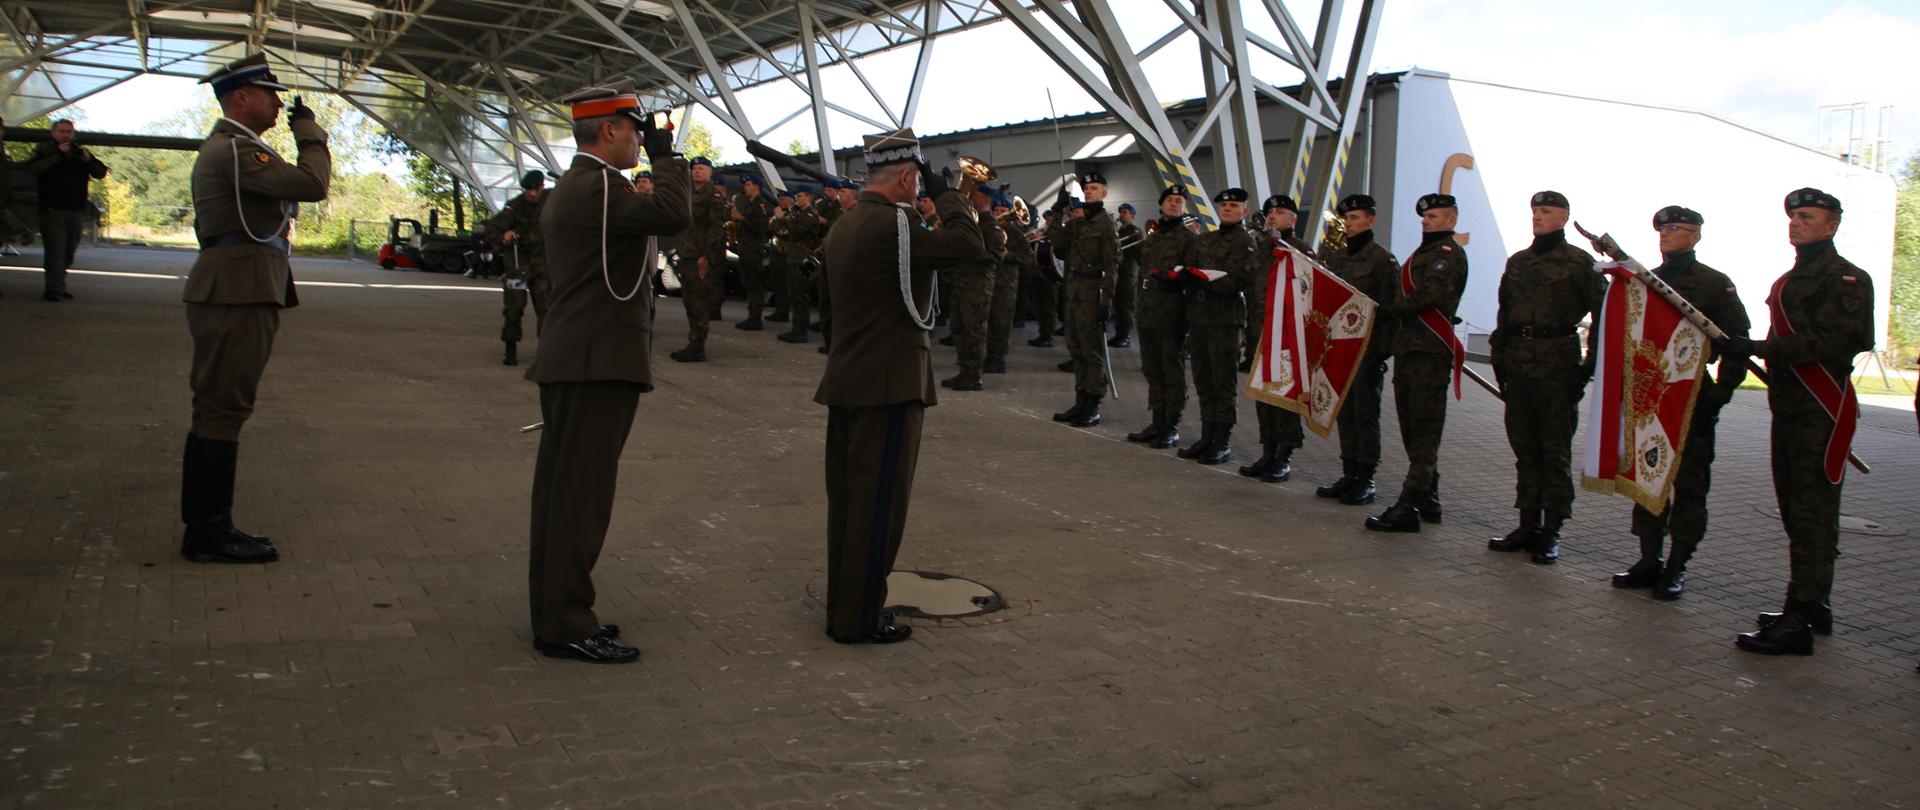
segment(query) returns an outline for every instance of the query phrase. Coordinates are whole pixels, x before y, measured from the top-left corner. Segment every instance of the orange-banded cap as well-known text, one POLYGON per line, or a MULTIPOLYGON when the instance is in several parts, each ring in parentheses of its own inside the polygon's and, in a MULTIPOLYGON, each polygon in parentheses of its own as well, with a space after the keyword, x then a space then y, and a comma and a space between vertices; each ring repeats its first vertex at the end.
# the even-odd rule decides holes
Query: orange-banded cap
POLYGON ((572 118, 576 120, 624 113, 637 121, 643 121, 643 114, 637 93, 630 81, 623 81, 609 86, 591 86, 583 88, 560 100, 569 105, 572 118))

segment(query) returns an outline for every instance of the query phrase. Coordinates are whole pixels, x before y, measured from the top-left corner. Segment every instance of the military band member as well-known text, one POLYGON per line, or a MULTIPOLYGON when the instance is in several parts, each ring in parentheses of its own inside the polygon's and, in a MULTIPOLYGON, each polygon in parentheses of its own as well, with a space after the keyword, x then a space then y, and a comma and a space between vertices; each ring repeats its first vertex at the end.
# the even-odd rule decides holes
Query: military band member
POLYGON ((690 220, 677 238, 675 271, 681 281, 682 301, 688 320, 688 342, 685 347, 670 354, 671 359, 680 362, 702 362, 706 360, 705 345, 713 312, 724 291, 724 239, 722 226, 727 220, 728 205, 723 186, 714 182, 712 162, 704 156, 691 159, 690 220))
MULTIPOLYGON (((1678 600, 1684 591, 1687 566, 1707 528, 1707 495, 1710 488, 1718 416, 1747 375, 1744 362, 1723 355, 1716 374, 1702 379, 1667 508, 1658 516, 1637 503, 1632 512, 1632 528, 1640 543, 1640 559, 1626 571, 1613 576, 1612 585, 1618 588, 1651 588, 1655 599, 1678 600), (1663 561, 1665 534, 1672 532, 1671 550, 1663 561)), ((1696 260, 1695 247, 1702 238, 1704 219, 1698 212, 1678 206, 1668 206, 1655 213, 1653 220, 1664 261, 1652 271, 1725 333, 1745 338, 1751 329, 1747 312, 1730 277, 1696 260)))
POLYGON ((730 216, 737 225, 739 237, 739 266, 746 293, 748 317, 734 327, 746 331, 760 331, 764 328, 762 315, 767 296, 765 259, 774 202, 763 194, 761 178, 750 173, 742 179, 742 191, 731 200, 730 216))
MULTIPOLYGON (((1311 257, 1312 253, 1306 244, 1293 236, 1298 217, 1297 204, 1288 195, 1273 195, 1262 204, 1264 227, 1258 237, 1255 283, 1248 295, 1247 308, 1249 314, 1247 332, 1243 337, 1244 350, 1241 371, 1251 371, 1253 348, 1259 344, 1267 325, 1266 305, 1275 252, 1283 244, 1311 257)), ((1291 477, 1291 454, 1305 442, 1302 420, 1298 413, 1256 400, 1255 410, 1263 454, 1254 463, 1238 468, 1239 475, 1256 478, 1268 483, 1284 482, 1291 477)))
POLYGON ((1249 194, 1242 188, 1227 188, 1213 197, 1220 221, 1219 229, 1199 235, 1187 247, 1183 262, 1186 268, 1185 313, 1190 330, 1188 346, 1191 357, 1194 389, 1200 405, 1203 432, 1201 440, 1177 454, 1209 466, 1224 463, 1231 457, 1231 430, 1237 420, 1239 384, 1236 368, 1246 316, 1246 294, 1259 286, 1258 273, 1264 268, 1257 259, 1258 239, 1246 222, 1249 194), (1194 274, 1204 272, 1211 280, 1194 274))
POLYGON ((1069 220, 1064 238, 1053 245, 1065 261, 1067 344, 1075 377, 1076 405, 1052 417, 1076 427, 1092 427, 1099 423, 1101 402, 1107 392, 1109 372, 1102 343, 1105 339, 1118 264, 1118 239, 1111 216, 1105 211, 1106 182, 1102 173, 1089 171, 1079 177, 1086 199, 1078 219, 1069 220))
POLYGON ((1002 375, 1007 372, 1006 360, 1023 277, 1034 262, 1033 245, 1028 241, 1026 227, 1014 218, 1013 205, 1003 186, 995 200, 993 214, 1002 232, 1004 251, 998 265, 988 329, 988 342, 983 372, 1002 375))
POLYGON ((1839 507, 1848 454, 1859 410, 1850 378, 1854 357, 1874 347, 1873 289, 1869 275, 1838 254, 1832 241, 1842 221, 1842 201, 1818 189, 1802 188, 1787 195, 1788 236, 1796 251, 1795 265, 1776 281, 1768 296, 1770 331, 1763 341, 1732 337, 1723 342, 1722 355, 1738 361, 1750 355, 1765 360, 1769 371, 1768 403, 1772 413, 1771 454, 1776 501, 1789 542, 1790 578, 1782 611, 1759 614, 1759 631, 1741 634, 1735 641, 1741 650, 1764 654, 1812 654, 1814 634, 1831 635, 1833 621, 1830 602, 1838 542, 1839 507))
POLYGON ((908 639, 912 629, 896 624, 887 606, 886 578, 893 568, 905 527, 926 408, 935 403, 929 339, 932 322, 932 276, 936 268, 980 260, 985 248, 968 214, 968 202, 926 167, 911 129, 865 139, 868 188, 835 224, 825 244, 827 286, 839 312, 827 367, 814 400, 829 408, 825 464, 828 498, 827 634, 839 643, 892 643, 908 639), (935 232, 909 226, 918 180, 934 195, 943 227, 935 232))
POLYGON ((181 500, 182 556, 194 562, 265 563, 279 559, 270 539, 251 535, 235 527, 232 510, 240 432, 253 411, 257 389, 272 350, 282 310, 299 305, 289 260, 291 225, 299 202, 320 202, 328 196, 332 164, 325 131, 314 121, 314 113, 296 97, 287 119, 299 154, 291 164, 260 139, 273 126, 283 106, 278 93, 288 88, 278 83, 262 53, 230 63, 202 80, 216 95, 223 115, 198 151, 191 177, 198 252, 185 287, 186 318, 193 345, 191 372, 192 424, 184 448, 181 500))
POLYGON ((544 270, 544 249, 539 228, 540 214, 544 201, 545 171, 528 171, 521 179, 522 193, 509 200, 487 224, 489 231, 498 234, 508 269, 502 276, 503 302, 503 319, 501 336, 504 346, 503 365, 518 365, 517 344, 523 337, 522 325, 523 315, 530 298, 534 309, 537 335, 547 307, 549 289, 544 270))
POLYGON ((653 174, 649 169, 635 173, 633 181, 636 192, 642 194, 652 194, 654 190, 654 185, 653 174))
POLYGON ((958 391, 978 391, 984 388, 982 377, 1000 260, 1005 252, 1005 235, 993 220, 993 190, 983 185, 976 185, 968 195, 973 214, 965 226, 976 230, 986 251, 979 258, 948 269, 955 276, 952 285, 956 296, 955 331, 958 374, 941 382, 942 386, 958 391))
MULTIPOLYGON (((841 195, 843 187, 851 185, 848 181, 830 180, 825 185, 822 198, 816 206, 824 222, 821 232, 822 245, 838 219, 848 208, 841 195)), ((822 332, 823 344, 818 350, 822 355, 830 353, 831 335, 831 304, 825 274, 816 270, 813 277, 815 298, 819 312, 819 319, 810 329, 822 332)))
POLYGON ((818 262, 817 253, 826 223, 815 203, 815 192, 811 185, 799 185, 795 191, 795 204, 784 216, 784 243, 788 285, 786 297, 790 307, 791 327, 777 338, 785 343, 809 343, 809 299, 818 262))
POLYGON ((1410 465, 1397 501, 1381 515, 1365 520, 1366 529, 1387 532, 1420 532, 1422 522, 1440 523, 1443 514, 1439 494, 1438 454, 1444 430, 1448 396, 1459 397, 1459 375, 1464 359, 1464 347, 1453 330, 1455 313, 1468 280, 1467 252, 1453 239, 1458 217, 1457 201, 1449 194, 1428 194, 1415 202, 1423 233, 1422 244, 1401 268, 1394 298, 1382 304, 1380 314, 1397 319, 1393 332, 1393 383, 1402 439, 1410 465))
POLYGON ((1584 359, 1577 327, 1584 318, 1597 319, 1607 282, 1594 268, 1593 256, 1567 242, 1564 229, 1570 217, 1570 202, 1559 192, 1541 191, 1531 198, 1533 243, 1509 258, 1500 281, 1497 323, 1489 341, 1491 364, 1502 391, 1507 436, 1515 455, 1517 527, 1506 535, 1489 541, 1491 551, 1528 551, 1535 564, 1554 564, 1559 557, 1560 529, 1571 514, 1573 499, 1571 442, 1577 425, 1577 408, 1594 370, 1597 329, 1589 330, 1584 359))
MULTIPOLYGON (((1388 363, 1392 355, 1394 320, 1381 311, 1376 316, 1357 377, 1352 381, 1337 417, 1341 449, 1342 476, 1331 484, 1316 488, 1316 496, 1337 499, 1348 506, 1370 504, 1377 498, 1374 479, 1381 453, 1380 409, 1388 363)), ((1384 304, 1396 297, 1399 268, 1394 256, 1378 241, 1374 228, 1377 218, 1376 201, 1367 194, 1353 194, 1342 199, 1337 207, 1346 228, 1346 245, 1340 249, 1323 251, 1324 263, 1333 273, 1378 304, 1384 304)))
POLYGON ((1062 281, 1059 269, 1059 255, 1054 245, 1063 236, 1062 224, 1063 210, 1051 209, 1042 214, 1042 224, 1033 243, 1035 248, 1035 264, 1032 272, 1024 281, 1024 288, 1028 290, 1029 313, 1035 318, 1038 336, 1027 341, 1028 345, 1037 348, 1051 348, 1056 345, 1053 338, 1059 326, 1057 318, 1059 286, 1062 281))
POLYGON ((620 643, 618 626, 601 623, 594 612, 595 590, 591 573, 603 547, 614 504, 619 461, 642 394, 652 389, 650 340, 654 300, 650 282, 657 236, 670 235, 688 226, 690 177, 685 160, 673 151, 672 131, 653 127, 652 115, 643 112, 630 84, 588 88, 567 96, 578 153, 552 192, 541 218, 553 298, 539 351, 525 378, 538 384, 543 426, 532 486, 529 561, 529 604, 535 646, 546 656, 601 663, 637 660, 640 650, 620 643), (658 177, 654 194, 639 194, 624 173, 636 166, 642 147, 658 177))
POLYGON ((791 302, 788 294, 790 269, 787 257, 786 241, 787 237, 787 217, 796 204, 795 190, 783 188, 776 193, 777 204, 769 221, 770 249, 768 255, 768 288, 774 311, 763 319, 770 323, 786 323, 790 321, 791 302))
POLYGON ((1115 334, 1107 340, 1110 347, 1123 348, 1131 346, 1131 337, 1136 324, 1136 306, 1141 283, 1141 265, 1143 253, 1143 232, 1135 223, 1137 211, 1130 203, 1123 203, 1115 210, 1118 218, 1117 236, 1120 244, 1127 246, 1120 253, 1113 308, 1115 334))
POLYGON ((1170 186, 1158 195, 1159 219, 1150 225, 1142 250, 1143 288, 1136 302, 1143 375, 1146 379, 1151 422, 1146 428, 1127 435, 1126 440, 1164 449, 1176 446, 1180 440, 1179 427, 1187 397, 1186 341, 1189 327, 1185 315, 1185 281, 1174 276, 1196 234, 1186 226, 1187 197, 1179 186, 1170 186))

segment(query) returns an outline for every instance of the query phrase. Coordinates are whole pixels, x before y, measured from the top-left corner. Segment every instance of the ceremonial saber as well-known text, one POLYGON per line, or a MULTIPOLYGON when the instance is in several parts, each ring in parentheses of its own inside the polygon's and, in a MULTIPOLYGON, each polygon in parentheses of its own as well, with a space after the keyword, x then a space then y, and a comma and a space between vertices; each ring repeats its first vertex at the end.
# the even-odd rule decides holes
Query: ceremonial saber
MULTIPOLYGON (((1671 304, 1691 323, 1703 330, 1710 339, 1717 342, 1726 338, 1727 334, 1669 285, 1642 264, 1627 254, 1609 234, 1595 235, 1575 221, 1574 226, 1578 232, 1589 240, 1594 249, 1622 264, 1632 271, 1633 275, 1671 304)), ((1769 371, 1748 357, 1744 361, 1748 372, 1765 385, 1771 386, 1769 371)), ((1847 462, 1864 474, 1871 474, 1871 467, 1849 448, 1847 462)))
POLYGON ((528 433, 543 430, 544 426, 544 422, 539 422, 522 427, 519 432, 523 433, 528 433))
POLYGON ((1469 367, 1462 365, 1460 371, 1466 376, 1496 398, 1504 402, 1504 397, 1498 386, 1469 367))

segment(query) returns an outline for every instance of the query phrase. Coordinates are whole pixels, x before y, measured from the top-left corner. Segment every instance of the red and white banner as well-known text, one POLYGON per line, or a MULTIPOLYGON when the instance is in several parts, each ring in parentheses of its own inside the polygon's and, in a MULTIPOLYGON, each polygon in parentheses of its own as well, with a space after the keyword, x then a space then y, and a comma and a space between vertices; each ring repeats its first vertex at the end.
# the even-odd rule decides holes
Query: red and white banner
POLYGON ((1283 243, 1276 247, 1267 285, 1266 322, 1256 350, 1255 361, 1245 387, 1248 397, 1301 414, 1305 426, 1324 438, 1334 430, 1336 417, 1366 352, 1376 315, 1376 303, 1304 254, 1283 243))
POLYGON ((1582 466, 1582 486, 1589 490, 1622 494, 1658 515, 1666 508, 1683 453, 1710 348, 1706 333, 1683 316, 1679 309, 1636 277, 1632 266, 1612 262, 1596 268, 1612 277, 1597 324, 1597 357, 1582 466))

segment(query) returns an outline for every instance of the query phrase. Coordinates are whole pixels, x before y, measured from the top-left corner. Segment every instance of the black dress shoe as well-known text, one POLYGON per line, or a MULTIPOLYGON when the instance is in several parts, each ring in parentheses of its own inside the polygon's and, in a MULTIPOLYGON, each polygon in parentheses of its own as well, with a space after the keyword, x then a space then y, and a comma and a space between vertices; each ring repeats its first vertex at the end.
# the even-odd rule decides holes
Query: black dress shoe
MULTIPOLYGON (((610 623, 601 625, 590 639, 617 640, 620 635, 620 626, 610 623)), ((533 639, 533 645, 536 650, 540 650, 547 644, 537 634, 533 639)))
POLYGON ((1114 348, 1127 348, 1131 346, 1130 338, 1125 334, 1114 336, 1107 341, 1108 346, 1114 348))
POLYGON ((575 642, 559 643, 543 642, 539 648, 542 654, 551 658, 563 658, 595 663, 624 663, 639 660, 641 653, 637 648, 625 646, 612 639, 597 635, 575 642))
POLYGON ((43 294, 43 299, 48 302, 60 302, 65 300, 60 293, 48 292, 43 294))
POLYGON ((845 638, 833 636, 830 630, 828 634, 836 643, 847 644, 889 644, 902 642, 908 640, 912 633, 912 627, 896 624, 891 612, 885 612, 878 628, 853 638, 845 638))
POLYGON ((1806 620, 1794 611, 1786 611, 1775 621, 1756 631, 1740 634, 1736 639, 1736 646, 1744 651, 1767 655, 1811 655, 1813 651, 1813 631, 1806 620))
POLYGON ((1044 336, 1033 339, 1027 340, 1029 346, 1041 348, 1050 348, 1055 346, 1054 341, 1049 337, 1044 336))
POLYGON ((254 540, 243 534, 237 534, 223 527, 195 524, 187 527, 183 536, 181 551, 182 557, 194 563, 261 564, 277 561, 280 553, 272 545, 254 540))
POLYGON ((1003 374, 1007 373, 1007 367, 1004 359, 987 359, 984 363, 982 369, 983 373, 994 374, 1003 374))

